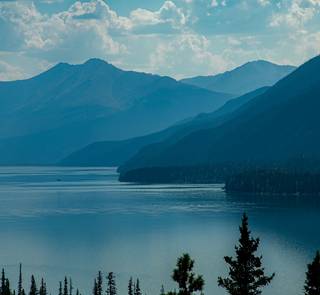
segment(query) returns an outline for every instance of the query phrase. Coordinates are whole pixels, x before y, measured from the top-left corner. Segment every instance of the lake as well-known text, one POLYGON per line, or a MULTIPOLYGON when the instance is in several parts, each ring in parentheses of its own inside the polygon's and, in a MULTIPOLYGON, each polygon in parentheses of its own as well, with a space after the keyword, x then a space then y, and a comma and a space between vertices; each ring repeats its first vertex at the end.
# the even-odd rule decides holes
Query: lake
POLYGON ((223 260, 224 255, 233 255, 235 244, 239 236, 238 229, 242 213, 247 211, 253 235, 261 238, 260 250, 263 255, 267 273, 276 272, 276 276, 271 286, 265 289, 264 294, 275 295, 294 295, 303 293, 306 265, 313 257, 320 244, 320 202, 317 197, 284 197, 278 196, 228 195, 223 192, 221 185, 136 185, 118 183, 115 168, 10 167, 0 168, 0 264, 5 267, 14 287, 16 287, 19 261, 23 263, 24 279, 24 288, 29 289, 29 274, 34 273, 39 280, 42 275, 46 278, 50 293, 57 294, 58 283, 65 275, 72 276, 74 285, 84 294, 89 294, 92 289, 94 277, 99 269, 105 272, 113 271, 116 275, 119 294, 126 294, 129 277, 140 278, 143 293, 158 295, 162 283, 167 291, 176 288, 170 277, 178 256, 187 251, 195 260, 197 273, 203 274, 206 282, 205 294, 226 294, 224 290, 217 287, 217 276, 227 274, 227 268, 223 260))

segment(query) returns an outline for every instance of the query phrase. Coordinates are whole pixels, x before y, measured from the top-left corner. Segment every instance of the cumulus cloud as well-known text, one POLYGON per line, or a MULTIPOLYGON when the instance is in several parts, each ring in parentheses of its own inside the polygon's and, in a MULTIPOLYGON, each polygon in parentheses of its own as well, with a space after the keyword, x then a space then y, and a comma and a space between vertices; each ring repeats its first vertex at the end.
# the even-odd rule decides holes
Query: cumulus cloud
POLYGON ((127 49, 125 45, 116 40, 115 36, 129 34, 133 32, 138 33, 142 33, 144 28, 151 27, 165 25, 167 29, 178 30, 183 28, 187 21, 188 17, 181 8, 177 7, 175 3, 171 1, 165 1, 159 10, 153 11, 140 8, 132 11, 128 17, 120 16, 114 11, 102 0, 92 0, 85 2, 77 1, 73 4, 67 10, 49 15, 45 14, 39 12, 33 2, 27 1, 22 1, 0 2, 0 21, 4 22, 7 27, 11 27, 16 34, 14 38, 21 41, 21 50, 38 50, 42 53, 56 50, 66 52, 70 49, 72 52, 76 46, 78 56, 82 50, 85 57, 90 51, 90 55, 106 56, 125 53, 127 49))
POLYGON ((320 0, 292 0, 288 6, 286 11, 273 14, 270 24, 271 27, 278 27, 283 24, 293 28, 301 27, 307 22, 311 20, 314 17, 318 10, 318 6, 320 6, 320 0))
MULTIPOLYGON (((124 46, 113 40, 109 33, 109 29, 126 29, 130 26, 124 18, 118 17, 102 0, 97 0, 84 3, 80 2, 76 2, 66 11, 50 15, 40 13, 32 2, 12 2, 0 3, 0 17, 8 24, 14 27, 14 29, 22 37, 21 44, 22 42, 21 50, 28 50, 51 51, 61 48, 68 49, 72 42, 81 42, 76 50, 82 50, 82 48, 89 47, 95 52, 98 50, 108 52, 108 54, 116 54, 125 50, 124 46)), ((74 50, 74 48, 69 49, 74 50)))
POLYGON ((0 0, 0 52, 6 52, 24 59, 23 65, 14 62, 14 59, 2 60, 0 78, 5 79, 7 70, 7 78, 10 79, 33 75, 38 68, 38 72, 60 61, 78 63, 92 57, 103 58, 124 68, 170 75, 177 77, 205 74, 214 74, 251 59, 267 58, 279 61, 287 59, 296 63, 300 62, 303 51, 310 55, 319 52, 319 39, 316 17, 320 10, 320 0, 243 0, 239 1, 217 0, 154 0, 151 4, 158 3, 157 8, 152 9, 141 6, 123 14, 121 8, 117 11, 111 8, 106 0, 83 0, 79 1, 47 0, 0 0), (288 46, 297 46, 288 55, 288 46), (65 5, 71 2, 70 6, 65 5))
POLYGON ((224 59, 222 55, 214 54, 210 46, 210 41, 204 36, 198 34, 188 33, 184 33, 167 42, 160 42, 150 57, 150 64, 153 71, 161 72, 166 71, 171 74, 175 72, 177 73, 173 75, 177 78, 182 78, 189 75, 202 74, 214 74, 226 70, 230 64, 230 62, 224 59), (186 60, 188 64, 188 69, 185 68, 186 60), (180 68, 182 72, 178 72, 180 68))
POLYGON ((133 27, 140 26, 149 26, 168 23, 172 25, 173 28, 180 28, 186 24, 188 18, 182 9, 177 7, 175 3, 171 1, 165 1, 161 8, 157 11, 152 11, 145 9, 139 8, 131 12, 129 20, 133 27))

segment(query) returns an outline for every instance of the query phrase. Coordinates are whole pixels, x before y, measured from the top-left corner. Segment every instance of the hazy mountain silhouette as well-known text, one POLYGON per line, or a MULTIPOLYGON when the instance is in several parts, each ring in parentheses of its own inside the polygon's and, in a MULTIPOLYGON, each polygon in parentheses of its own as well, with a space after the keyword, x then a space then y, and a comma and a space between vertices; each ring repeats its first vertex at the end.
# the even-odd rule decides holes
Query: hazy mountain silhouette
POLYGON ((281 79, 291 73, 295 68, 294 66, 279 65, 263 60, 253 61, 245 64, 230 71, 220 74, 212 76, 198 76, 181 80, 182 82, 200 87, 211 90, 232 93, 236 95, 240 95, 265 86, 272 86, 281 79))
POLYGON ((142 152, 144 159, 148 148, 153 154, 154 148, 158 149, 164 145, 168 145, 177 141, 193 131, 215 126, 230 118, 232 112, 255 97, 265 92, 269 87, 264 87, 237 98, 232 99, 220 108, 212 113, 202 113, 191 119, 189 119, 174 125, 162 131, 143 136, 121 141, 108 141, 96 142, 85 147, 73 153, 61 161, 60 164, 70 166, 117 166, 121 165, 135 155, 139 150, 145 146, 149 147, 142 152))
POLYGON ((225 163, 251 163, 258 164, 286 162, 290 159, 303 157, 310 158, 320 158, 320 117, 318 113, 320 106, 320 78, 318 74, 320 69, 320 57, 317 56, 300 67, 295 71, 262 94, 253 99, 235 111, 230 119, 217 127, 205 129, 191 133, 177 142, 159 150, 145 154, 142 152, 122 167, 122 171, 144 167, 173 166, 211 165, 225 163))
POLYGON ((92 59, 81 65, 73 65, 62 63, 35 77, 26 80, 7 82, 0 82, 0 164, 46 164, 55 163, 72 152, 93 142, 101 140, 121 140, 131 137, 143 135, 163 129, 181 120, 205 111, 214 110, 224 104, 231 96, 227 94, 214 92, 178 82, 172 78, 121 70, 108 63, 98 59, 92 59))

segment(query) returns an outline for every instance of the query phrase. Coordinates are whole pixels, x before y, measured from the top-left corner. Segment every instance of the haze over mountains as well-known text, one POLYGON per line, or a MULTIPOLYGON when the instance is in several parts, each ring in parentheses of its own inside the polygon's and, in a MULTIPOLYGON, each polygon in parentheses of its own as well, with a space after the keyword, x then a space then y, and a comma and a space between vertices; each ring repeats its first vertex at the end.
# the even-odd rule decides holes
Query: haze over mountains
POLYGON ((62 63, 31 79, 26 80, 0 83, 0 148, 0 164, 46 164, 55 163, 75 150, 98 140, 119 140, 142 135, 166 128, 178 121, 208 110, 213 110, 219 107, 233 96, 227 94, 219 93, 178 82, 172 78, 129 71, 123 71, 101 60, 93 59, 81 65, 71 65, 62 63))
MULTIPOLYGON (((148 167, 167 167, 215 165, 225 163, 262 165, 276 163, 284 163, 293 159, 320 159, 320 119, 319 115, 320 103, 320 56, 317 56, 300 67, 295 71, 262 94, 254 98, 234 112, 231 118, 219 126, 193 132, 175 143, 158 149, 153 146, 153 152, 149 150, 146 154, 142 151, 122 167, 123 179, 128 180, 124 173, 129 170, 148 167)), ((134 177, 134 170, 129 177, 134 177)))
MULTIPOLYGON (((98 141, 108 141, 103 143, 103 152, 97 143, 85 150, 90 152, 94 146, 94 155, 106 156, 111 162, 95 156, 95 163, 87 161, 88 165, 101 163, 119 165, 132 156, 143 146, 167 138, 173 134, 179 124, 167 130, 148 136, 144 135, 164 129, 178 122, 190 118, 200 113, 215 111, 235 95, 230 95, 239 83, 236 77, 229 84, 236 85, 225 93, 206 89, 180 82, 171 78, 148 74, 121 70, 99 59, 92 59, 81 65, 73 65, 61 63, 49 70, 31 79, 11 82, 0 82, 0 164, 5 165, 36 165, 55 164, 73 152, 81 148, 98 141), (139 137, 131 141, 126 138, 139 137), (115 149, 118 154, 118 159, 114 154, 115 149)), ((270 83, 270 68, 272 66, 275 80, 284 75, 284 67, 289 73, 293 68, 275 65, 265 62, 259 62, 259 67, 266 67, 266 76, 260 75, 258 84, 264 86, 270 83)), ((244 76, 246 71, 252 72, 252 67, 256 68, 256 63, 250 63, 242 69, 244 76)), ((185 125, 185 130, 195 130, 191 126, 198 126, 193 124, 185 125)), ((252 84, 250 91, 255 89, 256 84, 252 84)), ((187 134, 190 131, 184 131, 180 136, 187 134)), ((232 71, 222 75, 230 76, 232 71)), ((181 138, 175 134, 176 140, 181 138)))
POLYGON ((85 147, 73 153, 61 161, 60 164, 67 166, 118 166, 123 164, 132 157, 134 161, 138 160, 139 155, 143 155, 142 163, 149 152, 154 153, 155 152, 154 148, 158 149, 176 142, 192 132, 197 130, 206 129, 210 127, 216 126, 227 120, 235 110, 257 96, 265 92, 270 87, 263 87, 242 96, 229 100, 227 103, 217 110, 211 113, 203 113, 191 119, 172 126, 161 131, 144 136, 121 141, 108 141, 96 142, 85 147), (137 157, 133 157, 141 149, 142 149, 140 153, 138 153, 137 157))
POLYGON ((200 87, 207 89, 229 93, 236 95, 241 95, 265 86, 271 86, 284 77, 293 71, 296 67, 285 65, 279 65, 263 60, 249 62, 230 71, 220 74, 212 76, 199 76, 180 80, 184 83, 200 87))
MULTIPOLYGON (((99 165, 97 166, 113 165, 117 166, 122 164, 136 153, 144 146, 149 144, 158 142, 170 137, 171 141, 177 140, 189 133, 195 130, 207 127, 217 123, 216 118, 221 116, 224 112, 227 113, 235 109, 250 98, 262 91, 263 87, 258 91, 255 91, 256 84, 251 85, 246 82, 246 87, 251 93, 237 100, 228 104, 216 113, 200 115, 193 120, 183 123, 177 125, 157 133, 152 134, 145 136, 122 141, 111 141, 97 142, 87 147, 72 154, 61 162, 65 165, 99 165)), ((243 82, 245 77, 250 77, 255 72, 257 67, 261 72, 258 78, 255 77, 255 81, 259 81, 258 85, 266 85, 270 84, 270 80, 276 81, 284 75, 289 73, 295 68, 291 66, 281 66, 262 61, 248 63, 241 68, 239 76, 239 68, 234 69, 235 75, 232 71, 219 75, 229 81, 229 86, 233 89, 243 82), (263 67, 267 67, 265 71, 266 75, 264 76, 262 71, 263 67), (233 77, 231 80, 227 77, 233 77)))

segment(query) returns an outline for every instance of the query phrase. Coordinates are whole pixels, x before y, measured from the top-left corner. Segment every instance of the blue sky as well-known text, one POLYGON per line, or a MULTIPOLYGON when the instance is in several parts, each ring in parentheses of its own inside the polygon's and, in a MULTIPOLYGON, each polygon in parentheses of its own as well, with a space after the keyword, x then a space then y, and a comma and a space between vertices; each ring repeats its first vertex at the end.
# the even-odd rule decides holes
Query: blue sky
POLYGON ((59 62, 80 63, 92 57, 102 58, 124 69, 156 73, 180 78, 189 76, 215 74, 232 68, 250 60, 265 59, 276 63, 297 65, 320 53, 320 0, 135 0, 88 0, 84 1, 62 0, 0 0, 0 80, 9 80, 25 78, 36 74, 59 62))

